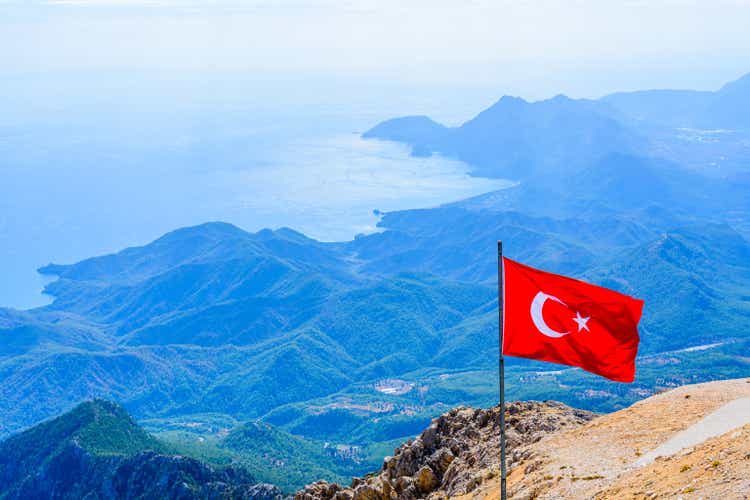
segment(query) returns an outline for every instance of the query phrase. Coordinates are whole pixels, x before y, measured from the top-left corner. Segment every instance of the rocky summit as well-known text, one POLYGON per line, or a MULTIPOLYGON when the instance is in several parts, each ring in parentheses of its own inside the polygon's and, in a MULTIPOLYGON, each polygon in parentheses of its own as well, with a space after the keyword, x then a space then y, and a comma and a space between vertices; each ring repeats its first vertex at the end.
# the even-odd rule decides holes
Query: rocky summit
MULTIPOLYGON (((349 487, 322 481, 312 484, 296 494, 295 500, 321 500, 442 499, 470 493, 485 481, 498 476, 500 459, 499 407, 484 410, 460 406, 435 419, 421 435, 398 448, 393 457, 386 457, 381 472, 362 478, 355 478, 349 487)), ((593 418, 593 413, 575 409, 554 401, 542 402, 511 402, 506 409, 507 448, 509 469, 525 458, 518 452, 522 446, 537 442, 547 435, 561 430, 579 427, 593 418)))
MULTIPOLYGON (((750 379, 744 378, 683 386, 645 399, 623 410, 599 416, 583 425, 553 433, 536 442, 521 446, 512 452, 514 457, 508 480, 509 499, 570 500, 588 499, 605 500, 635 499, 750 499, 750 379)), ((484 482, 469 494, 458 499, 497 500, 500 490, 499 480, 495 477, 484 482)))
MULTIPOLYGON (((648 398, 620 411, 599 415, 574 409, 557 402, 513 402, 505 409, 508 452, 508 498, 516 500, 546 499, 647 500, 658 498, 682 499, 703 498, 750 499, 750 379, 745 378, 682 386, 648 398)), ((420 436, 397 449, 393 457, 387 457, 378 473, 355 479, 346 487, 321 481, 310 485, 296 494, 295 500, 349 500, 420 499, 495 500, 500 497, 498 407, 487 410, 462 407, 454 409, 434 420, 420 436)))

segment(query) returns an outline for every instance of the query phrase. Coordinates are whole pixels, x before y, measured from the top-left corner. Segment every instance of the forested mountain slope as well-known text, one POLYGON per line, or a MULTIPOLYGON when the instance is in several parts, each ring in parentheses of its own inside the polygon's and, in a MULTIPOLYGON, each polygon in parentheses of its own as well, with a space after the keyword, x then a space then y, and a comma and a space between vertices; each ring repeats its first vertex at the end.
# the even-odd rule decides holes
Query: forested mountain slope
MULTIPOLYGON (((177 446, 215 444, 237 429, 256 421, 271 425, 268 440, 307 439, 315 453, 337 450, 338 456, 324 467, 332 479, 373 467, 396 442, 416 434, 435 416, 463 403, 488 407, 497 400, 497 240, 503 240, 506 256, 539 268, 576 277, 646 299, 636 382, 631 385, 609 383, 575 369, 516 359, 507 362, 508 396, 513 399, 557 399, 574 407, 611 412, 664 389, 688 383, 750 375, 750 242, 750 177, 739 172, 741 156, 711 171, 700 154, 684 165, 671 153, 659 156, 665 125, 652 123, 631 131, 638 119, 606 103, 558 98, 537 105, 506 99, 456 132, 420 119, 408 121, 406 129, 382 127, 399 140, 425 134, 440 142, 455 133, 467 141, 454 143, 456 154, 477 154, 476 175, 520 174, 514 187, 437 207, 383 214, 379 232, 336 243, 321 243, 287 228, 250 233, 218 221, 174 231, 146 245, 68 265, 50 264, 40 271, 55 278, 45 290, 55 298, 51 305, 28 311, 0 309, 0 437, 8 435, 69 410, 82 400, 101 396, 118 401, 151 432, 172 437, 177 446), (510 155, 509 143, 530 148, 510 155)), ((291 455, 246 461, 270 477, 292 477, 290 470, 308 459, 291 455)), ((248 451, 247 440, 234 443, 248 451)))

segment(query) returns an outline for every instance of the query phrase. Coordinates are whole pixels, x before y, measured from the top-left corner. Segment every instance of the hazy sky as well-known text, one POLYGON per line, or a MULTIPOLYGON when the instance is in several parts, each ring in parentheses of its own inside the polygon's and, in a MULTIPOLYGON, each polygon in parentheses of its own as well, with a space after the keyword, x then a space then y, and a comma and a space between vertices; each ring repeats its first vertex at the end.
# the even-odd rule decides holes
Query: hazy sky
POLYGON ((237 70, 268 73, 315 73, 454 85, 487 84, 503 86, 507 92, 533 97, 562 92, 588 97, 618 89, 653 87, 713 88, 750 70, 750 1, 613 1, 609 0, 564 1, 330 0, 0 0, 0 72, 88 69, 237 70))

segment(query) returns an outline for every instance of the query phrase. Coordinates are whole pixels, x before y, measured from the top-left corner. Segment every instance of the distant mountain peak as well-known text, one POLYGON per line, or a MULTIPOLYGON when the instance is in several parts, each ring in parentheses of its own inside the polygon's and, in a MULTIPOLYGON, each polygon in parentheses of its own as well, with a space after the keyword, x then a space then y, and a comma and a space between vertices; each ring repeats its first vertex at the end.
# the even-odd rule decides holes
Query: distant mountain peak
POLYGON ((167 233, 156 241, 169 241, 197 235, 213 238, 225 238, 228 236, 247 236, 249 233, 230 223, 218 221, 212 221, 204 223, 174 230, 167 233))
POLYGON ((86 498, 176 498, 193 499, 214 497, 262 500, 279 500, 282 493, 274 486, 255 484, 247 473, 238 469, 217 470, 195 459, 164 454, 166 447, 141 428, 120 405, 106 400, 95 399, 79 404, 69 412, 35 426, 0 443, 0 492, 4 499, 47 498, 50 492, 55 492, 55 498, 65 499, 86 498))
POLYGON ((264 229, 254 234, 264 240, 278 239, 282 239, 299 243, 303 243, 307 244, 315 242, 315 241, 300 232, 288 227, 282 227, 275 230, 264 229))
POLYGON ((518 96, 504 95, 497 101, 496 105, 513 105, 515 104, 520 105, 525 104, 529 104, 529 102, 518 96))
POLYGON ((571 98, 564 94, 560 93, 551 98, 550 100, 554 102, 568 102, 573 101, 575 100, 571 98))
POLYGON ((719 92, 722 93, 740 91, 750 91, 750 73, 748 73, 733 81, 729 82, 722 86, 719 92))
POLYGON ((363 138, 377 138, 410 144, 414 156, 427 156, 435 152, 464 161, 473 167, 472 173, 478 176, 522 180, 544 173, 547 177, 569 172, 571 168, 580 168, 611 152, 631 152, 644 148, 647 141, 621 121, 619 113, 606 103, 581 99, 573 99, 561 94, 546 100, 529 102, 519 97, 505 95, 459 127, 444 127, 425 117, 407 117, 393 119, 380 123, 364 134, 363 138))
POLYGON ((610 104, 620 112, 632 119, 661 126, 714 130, 750 130, 750 72, 737 79, 724 85, 718 91, 706 91, 662 89, 628 92, 619 92, 602 97, 599 101, 610 104))
MULTIPOLYGON (((417 115, 394 118, 382 122, 362 134, 362 137, 366 139, 372 138, 389 140, 401 142, 412 143, 416 142, 417 140, 431 142, 439 140, 447 130, 446 127, 423 115, 417 115)), ((419 155, 425 155, 424 151, 419 155)))
POLYGON ((59 443, 74 443, 92 453, 101 454, 127 455, 146 450, 159 450, 163 446, 149 434, 141 429, 124 408, 113 402, 101 399, 93 399, 79 404, 67 413, 43 423, 11 438, 0 446, 0 456, 4 454, 6 445, 21 449, 25 447, 24 443, 32 443, 42 438, 59 443))

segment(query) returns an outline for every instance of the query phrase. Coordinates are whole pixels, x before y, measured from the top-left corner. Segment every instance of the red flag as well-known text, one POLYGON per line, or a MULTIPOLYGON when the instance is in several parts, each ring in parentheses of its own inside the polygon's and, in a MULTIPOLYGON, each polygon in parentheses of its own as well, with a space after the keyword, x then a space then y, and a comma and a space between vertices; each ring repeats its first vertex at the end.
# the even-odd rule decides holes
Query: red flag
POLYGON ((644 302, 611 290, 566 277, 538 270, 504 258, 504 303, 503 354, 576 366, 615 381, 633 382, 635 373, 635 362, 639 340, 637 328, 644 302))

